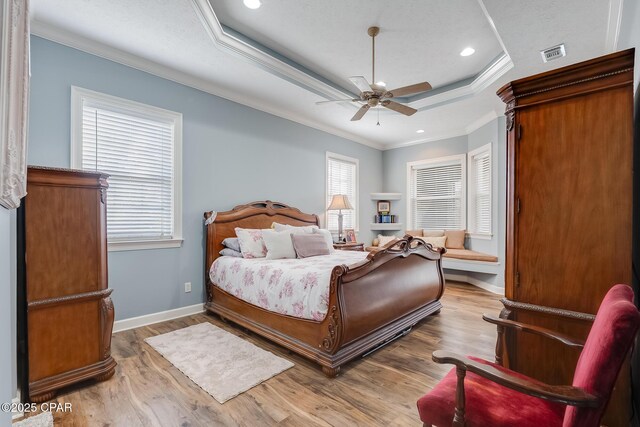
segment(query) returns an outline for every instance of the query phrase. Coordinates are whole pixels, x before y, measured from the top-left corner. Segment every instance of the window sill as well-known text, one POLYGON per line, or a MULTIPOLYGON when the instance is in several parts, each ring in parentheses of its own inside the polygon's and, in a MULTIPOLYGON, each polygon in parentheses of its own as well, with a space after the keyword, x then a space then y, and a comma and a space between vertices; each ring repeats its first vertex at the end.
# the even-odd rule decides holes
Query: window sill
POLYGON ((467 233, 467 236, 472 239, 483 240, 492 240, 493 236, 493 234, 483 234, 467 233))
POLYGON ((126 251, 147 250, 154 249, 177 248, 181 247, 183 239, 179 238, 160 240, 138 241, 124 241, 108 242, 108 251, 111 252, 126 251))

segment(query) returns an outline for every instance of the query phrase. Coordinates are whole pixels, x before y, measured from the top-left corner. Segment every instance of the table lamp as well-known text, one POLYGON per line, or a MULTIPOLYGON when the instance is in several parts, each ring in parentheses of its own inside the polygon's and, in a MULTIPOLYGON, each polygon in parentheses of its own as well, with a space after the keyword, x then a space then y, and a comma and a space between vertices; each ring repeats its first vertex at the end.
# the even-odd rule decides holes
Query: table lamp
POLYGON ((348 199, 347 195, 340 194, 336 195, 333 195, 330 205, 327 210, 338 210, 338 242, 342 242, 343 220, 343 215, 342 210, 352 210, 353 208, 348 199))

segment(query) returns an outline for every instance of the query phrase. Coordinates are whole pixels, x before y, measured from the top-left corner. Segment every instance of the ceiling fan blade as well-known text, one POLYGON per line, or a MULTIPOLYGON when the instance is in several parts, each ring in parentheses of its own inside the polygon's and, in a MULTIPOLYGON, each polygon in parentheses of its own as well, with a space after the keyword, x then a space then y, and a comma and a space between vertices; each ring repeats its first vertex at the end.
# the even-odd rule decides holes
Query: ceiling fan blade
POLYGON ((432 89, 432 86, 427 82, 419 83, 388 91, 384 95, 384 97, 389 98, 396 97, 400 97, 416 93, 428 91, 432 89))
POLYGON ((359 102, 362 100, 360 99, 343 99, 339 100, 330 100, 317 102, 314 104, 319 105, 328 103, 345 102, 359 102))
POLYGON ((351 121, 357 121, 361 119, 366 113, 370 108, 371 107, 367 104, 366 104, 361 107, 351 119, 351 121))
POLYGON ((417 110, 411 107, 389 100, 381 101, 381 105, 387 108, 408 116, 415 114, 417 110))
POLYGON ((348 79, 361 91, 359 92, 372 92, 372 90, 371 86, 366 79, 362 76, 353 76, 348 79))

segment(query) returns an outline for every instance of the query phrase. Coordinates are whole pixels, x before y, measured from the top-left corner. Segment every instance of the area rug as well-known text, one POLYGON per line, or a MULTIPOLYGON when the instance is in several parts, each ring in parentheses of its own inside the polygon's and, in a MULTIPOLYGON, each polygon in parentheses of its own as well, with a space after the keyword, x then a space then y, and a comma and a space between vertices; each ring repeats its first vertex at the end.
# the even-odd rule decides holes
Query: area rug
POLYGON ((218 401, 223 403, 274 376, 294 366, 292 362, 277 356, 254 345, 209 323, 203 323, 149 338, 144 340, 194 382, 218 401))
POLYGON ((19 421, 12 424, 12 427, 53 427, 54 425, 53 416, 51 412, 44 412, 37 415, 19 421))

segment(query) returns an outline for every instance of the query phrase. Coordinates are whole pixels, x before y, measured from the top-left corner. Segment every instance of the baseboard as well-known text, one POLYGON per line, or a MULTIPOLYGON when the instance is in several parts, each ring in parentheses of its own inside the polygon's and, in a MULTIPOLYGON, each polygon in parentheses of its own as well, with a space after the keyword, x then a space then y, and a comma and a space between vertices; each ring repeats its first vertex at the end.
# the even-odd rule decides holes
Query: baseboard
POLYGON ((466 275, 445 273, 445 279, 455 281, 465 282, 480 288, 499 295, 504 296, 504 288, 499 286, 494 285, 480 280, 476 278, 466 275))
POLYGON ((148 325, 170 320, 191 315, 198 314, 204 312, 204 303, 200 303, 194 305, 150 314, 126 319, 119 320, 114 322, 113 333, 120 332, 148 325))
MULTIPOLYGON (((20 407, 21 399, 21 395, 19 389, 17 392, 17 396, 15 396, 12 400, 12 405, 15 407, 20 407)), ((14 421, 24 416, 24 412, 12 412, 12 421, 14 421)))

